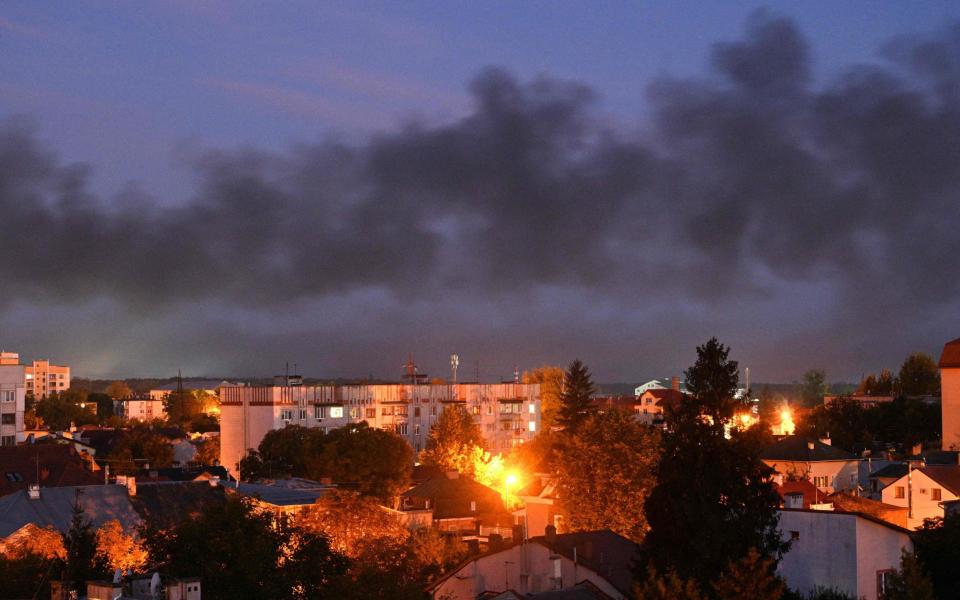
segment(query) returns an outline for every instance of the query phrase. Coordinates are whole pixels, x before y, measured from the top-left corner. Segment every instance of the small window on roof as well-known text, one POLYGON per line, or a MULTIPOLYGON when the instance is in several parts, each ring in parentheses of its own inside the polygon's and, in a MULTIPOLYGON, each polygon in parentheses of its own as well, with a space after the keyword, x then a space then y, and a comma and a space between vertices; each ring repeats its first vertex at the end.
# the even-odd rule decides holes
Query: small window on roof
POLYGON ((19 472, 7 472, 5 475, 9 482, 13 483, 18 482, 22 482, 23 478, 19 472))

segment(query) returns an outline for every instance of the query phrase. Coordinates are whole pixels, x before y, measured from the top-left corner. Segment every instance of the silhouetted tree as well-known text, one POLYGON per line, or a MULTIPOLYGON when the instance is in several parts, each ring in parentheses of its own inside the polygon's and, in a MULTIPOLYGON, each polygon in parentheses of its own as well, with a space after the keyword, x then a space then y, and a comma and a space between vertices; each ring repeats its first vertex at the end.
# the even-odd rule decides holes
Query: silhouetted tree
POLYGON ((556 423, 566 431, 573 432, 596 410, 592 402, 592 397, 595 391, 591 376, 588 369, 579 359, 575 359, 569 366, 565 374, 559 409, 557 412, 556 423))
POLYGON ((744 557, 737 561, 732 561, 712 586, 717 600, 777 600, 781 598, 786 590, 785 583, 775 574, 776 562, 762 556, 754 549, 750 549, 744 557))
POLYGON ((914 533, 914 548, 916 556, 933 583, 936 598, 950 598, 960 587, 960 569, 956 569, 960 561, 960 514, 925 521, 922 527, 914 533))
MULTIPOLYGON (((944 596, 935 596, 933 585, 923 570, 923 566, 913 553, 902 550, 901 559, 901 566, 899 570, 892 574, 883 593, 883 600, 933 600, 944 596)), ((957 592, 956 588, 953 592, 957 592)))
POLYGON ((732 397, 738 383, 736 363, 728 360, 728 351, 714 339, 698 349, 698 360, 688 372, 688 387, 696 396, 681 401, 679 408, 667 412, 661 453, 656 470, 657 483, 646 502, 646 514, 650 529, 644 541, 645 554, 659 572, 675 571, 680 578, 694 578, 703 590, 717 579, 731 561, 741 560, 754 547, 762 558, 778 559, 786 547, 777 532, 779 497, 771 481, 772 470, 760 460, 760 453, 769 442, 769 434, 759 426, 745 431, 734 429, 729 439, 725 436, 723 415, 732 415, 734 404, 732 397))
POLYGON ((78 489, 73 503, 71 522, 69 530, 63 537, 63 544, 66 555, 61 564, 61 580, 73 590, 84 593, 86 580, 103 578, 107 573, 107 566, 105 558, 98 552, 96 532, 85 515, 81 500, 81 494, 78 489))
POLYGON ((899 374, 900 393, 907 396, 934 395, 938 394, 940 390, 940 381, 937 363, 927 354, 918 352, 909 355, 905 360, 900 369, 899 374))
POLYGON ((826 383, 826 375, 825 371, 818 369, 812 369, 805 372, 803 376, 803 381, 801 385, 800 392, 802 402, 805 407, 813 407, 822 404, 823 396, 829 392, 829 388, 826 383))

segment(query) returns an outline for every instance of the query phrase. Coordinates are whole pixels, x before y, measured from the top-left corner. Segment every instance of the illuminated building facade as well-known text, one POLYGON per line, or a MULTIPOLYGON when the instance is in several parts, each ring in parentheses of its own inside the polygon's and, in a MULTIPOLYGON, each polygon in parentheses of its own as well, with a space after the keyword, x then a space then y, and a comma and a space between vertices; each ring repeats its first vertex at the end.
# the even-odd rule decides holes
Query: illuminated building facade
POLYGON ((3 351, 0 355, 0 446, 12 446, 24 441, 24 415, 26 390, 25 385, 25 366, 19 364, 19 354, 3 351))
POLYGON ((38 399, 43 398, 54 392, 61 393, 69 388, 71 378, 70 367, 50 364, 48 360, 34 360, 32 365, 25 365, 25 372, 26 392, 38 399))
POLYGON ((533 438, 541 427, 540 384, 501 383, 497 384, 394 384, 333 386, 329 385, 300 385, 299 378, 281 378, 272 386, 224 386, 220 388, 221 410, 221 464, 236 475, 237 462, 250 449, 255 449, 269 431, 291 425, 321 428, 328 430, 363 421, 372 427, 393 431, 404 438, 416 452, 423 450, 431 427, 446 407, 460 404, 473 417, 493 454, 505 451, 533 438))

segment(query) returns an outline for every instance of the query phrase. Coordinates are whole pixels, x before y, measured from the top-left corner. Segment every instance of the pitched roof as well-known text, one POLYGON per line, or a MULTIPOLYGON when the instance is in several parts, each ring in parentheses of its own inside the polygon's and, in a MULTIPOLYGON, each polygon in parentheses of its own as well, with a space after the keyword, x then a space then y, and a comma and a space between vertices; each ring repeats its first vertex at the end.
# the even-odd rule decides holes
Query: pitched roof
POLYGON ((289 487, 281 485, 245 483, 241 482, 237 488, 230 486, 243 496, 255 497, 274 506, 287 506, 312 505, 319 499, 335 488, 331 486, 322 486, 318 484, 314 488, 300 487, 289 487))
POLYGON ((184 467, 175 467, 144 469, 140 469, 136 474, 137 483, 145 483, 155 481, 181 481, 185 482, 199 480, 207 480, 213 477, 218 477, 222 480, 229 480, 229 475, 226 469, 221 466, 208 466, 184 467))
POLYGON ((28 498, 28 492, 22 490, 0 498, 0 539, 17 531, 27 524, 32 524, 42 528, 50 526, 64 533, 69 530, 73 507, 78 489, 80 493, 79 499, 85 514, 95 528, 110 520, 115 519, 128 531, 140 525, 142 520, 133 507, 126 487, 117 485, 99 485, 43 488, 38 499, 28 498))
POLYGON ((956 495, 960 496, 960 465, 944 466, 928 466, 917 469, 956 495))
POLYGON ((609 530, 570 533, 556 535, 555 540, 550 542, 542 535, 530 539, 546 545, 554 551, 572 560, 576 551, 577 562, 583 564, 602 576, 621 592, 628 594, 632 587, 634 577, 632 568, 635 558, 639 555, 640 547, 632 541, 609 530))
POLYGON ((907 474, 908 466, 904 463, 891 463, 876 471, 870 474, 869 477, 884 478, 891 478, 898 479, 907 474))
POLYGON ((39 483, 42 488, 51 487, 94 485, 103 483, 103 476, 92 471, 87 460, 79 455, 72 444, 62 444, 51 443, 17 446, 0 447, 0 496, 26 489, 29 484, 39 483))
POLYGON ((938 364, 939 368, 960 368, 960 338, 948 342, 945 345, 938 364))
POLYGON ((158 482, 138 484, 135 496, 130 497, 130 502, 138 514, 145 520, 160 528, 173 527, 185 517, 199 515, 207 506, 224 504, 226 495, 222 487, 215 485, 211 485, 209 481, 191 481, 187 482, 158 482))
POLYGON ((505 509, 502 498, 498 492, 463 475, 452 477, 444 475, 432 478, 404 492, 401 496, 413 498, 428 498, 434 511, 434 519, 478 517, 488 525, 499 522, 505 525, 513 525, 512 515, 505 509), (471 511, 471 502, 476 502, 476 511, 471 511))
POLYGON ((795 481, 786 481, 779 485, 776 485, 776 490, 785 502, 787 495, 791 495, 798 494, 802 495, 804 508, 808 508, 812 504, 819 504, 825 496, 809 479, 802 479, 795 481))
POLYGON ((761 455, 761 459, 770 460, 805 462, 853 460, 857 460, 857 456, 849 452, 814 439, 810 439, 799 436, 788 436, 766 448, 761 455))
POLYGON ((833 504, 835 510, 845 512, 851 512, 868 515, 906 529, 908 508, 888 504, 861 496, 855 496, 846 492, 838 492, 827 496, 827 501, 833 504))

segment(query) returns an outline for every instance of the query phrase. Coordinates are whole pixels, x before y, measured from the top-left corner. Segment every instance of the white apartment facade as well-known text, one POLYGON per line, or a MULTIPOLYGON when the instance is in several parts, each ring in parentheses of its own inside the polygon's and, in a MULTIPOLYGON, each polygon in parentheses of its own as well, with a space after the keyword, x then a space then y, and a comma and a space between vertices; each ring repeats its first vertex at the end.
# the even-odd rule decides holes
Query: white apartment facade
POLYGON ((25 440, 24 429, 24 416, 26 391, 25 382, 25 366, 19 364, 19 357, 16 353, 2 352, 0 356, 0 446, 12 446, 25 440))
POLYGON ((332 429, 364 421, 371 427, 394 431, 405 439, 416 452, 424 450, 430 429, 446 406, 462 405, 474 418, 487 442, 488 449, 495 453, 507 450, 533 438, 541 428, 540 384, 501 383, 497 384, 404 384, 332 386, 324 385, 225 386, 220 389, 221 409, 221 464, 236 475, 238 461, 251 449, 255 449, 269 431, 291 425, 332 429))
POLYGON ((150 397, 137 397, 133 398, 125 398, 114 401, 114 410, 116 415, 130 420, 134 419, 142 422, 146 422, 155 419, 164 419, 167 417, 163 400, 150 397))

